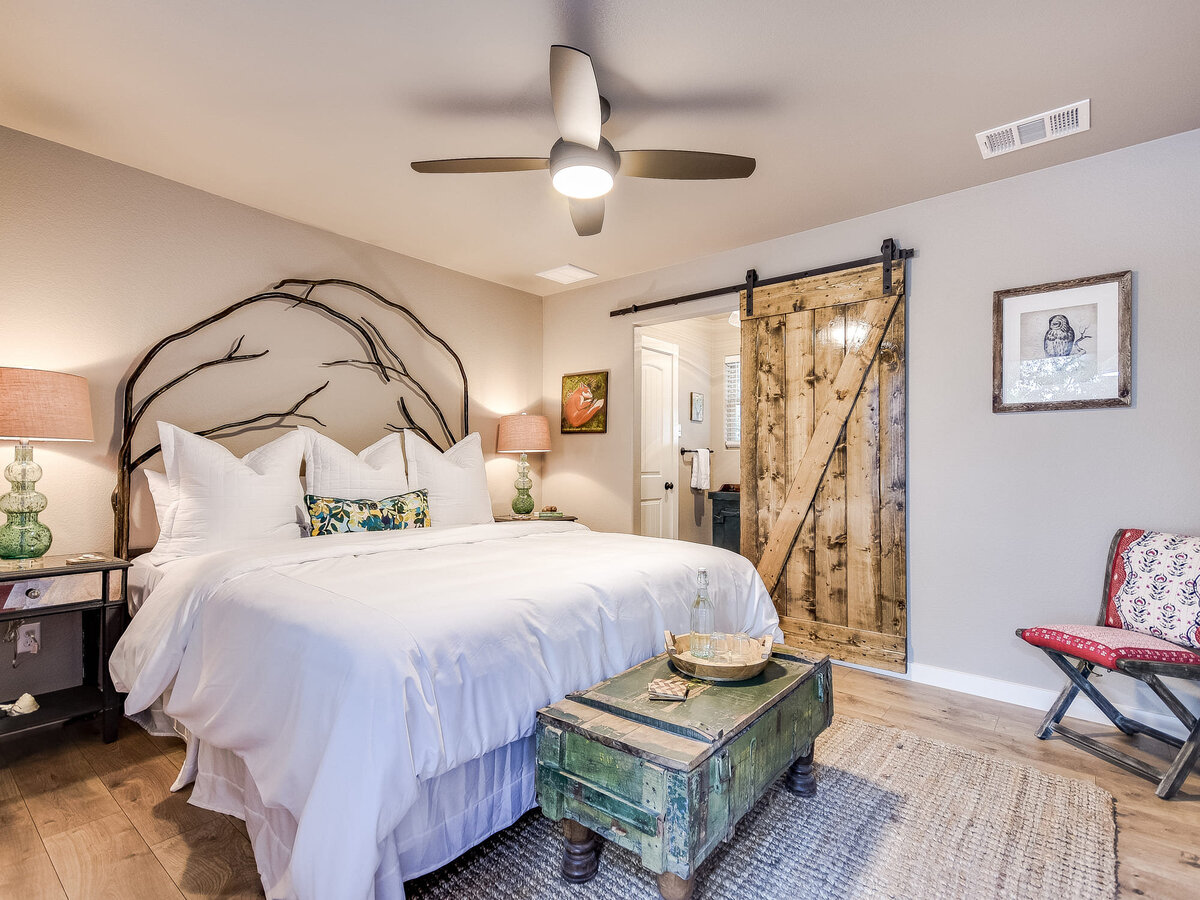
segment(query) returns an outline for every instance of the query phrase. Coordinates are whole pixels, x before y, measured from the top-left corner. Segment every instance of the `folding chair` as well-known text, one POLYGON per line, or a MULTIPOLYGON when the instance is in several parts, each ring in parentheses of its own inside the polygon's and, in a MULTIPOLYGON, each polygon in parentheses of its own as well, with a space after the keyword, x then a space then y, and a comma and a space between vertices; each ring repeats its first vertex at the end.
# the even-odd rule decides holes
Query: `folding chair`
POLYGON ((1077 747, 1157 783, 1156 796, 1171 799, 1185 781, 1200 753, 1200 722, 1159 678, 1165 676, 1200 682, 1200 538, 1126 528, 1116 533, 1111 546, 1098 625, 1054 625, 1016 630, 1017 636, 1044 651, 1069 680, 1039 727, 1037 737, 1045 740, 1055 733, 1077 747), (1143 762, 1062 725, 1061 720, 1081 691, 1126 735, 1144 734, 1180 749, 1169 769, 1158 771, 1143 762), (1088 678, 1099 668, 1128 675, 1145 683, 1183 724, 1189 736, 1184 740, 1122 715, 1088 678))

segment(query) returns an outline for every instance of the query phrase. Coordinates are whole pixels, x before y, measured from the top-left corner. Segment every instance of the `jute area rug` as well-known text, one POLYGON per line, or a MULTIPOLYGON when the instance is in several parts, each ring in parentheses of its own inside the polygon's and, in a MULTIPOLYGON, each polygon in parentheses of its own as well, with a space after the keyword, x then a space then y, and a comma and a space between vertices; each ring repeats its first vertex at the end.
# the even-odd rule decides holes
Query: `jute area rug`
MULTIPOLYGON (((880 725, 838 717, 816 743, 817 796, 797 799, 778 782, 739 825, 735 837, 712 855, 698 873, 695 896, 704 900, 916 898, 1041 898, 1095 900, 1114 897, 1116 889, 1114 802, 1110 794, 1093 785, 880 725)), ((442 869, 407 884, 409 897, 424 900, 487 898, 561 898, 565 900, 656 900, 655 876, 641 868, 636 857, 611 843, 604 844, 598 875, 586 885, 572 885, 560 880, 562 842, 560 827, 534 811, 442 869)))

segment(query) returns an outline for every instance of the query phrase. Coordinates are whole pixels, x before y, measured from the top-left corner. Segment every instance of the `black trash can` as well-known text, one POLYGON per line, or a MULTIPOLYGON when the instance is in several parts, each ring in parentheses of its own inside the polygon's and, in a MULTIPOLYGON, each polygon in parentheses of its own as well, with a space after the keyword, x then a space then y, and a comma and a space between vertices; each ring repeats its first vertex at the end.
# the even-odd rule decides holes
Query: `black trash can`
POLYGON ((740 493, 736 491, 719 490, 709 492, 708 496, 712 504, 712 545, 736 552, 740 552, 740 493))

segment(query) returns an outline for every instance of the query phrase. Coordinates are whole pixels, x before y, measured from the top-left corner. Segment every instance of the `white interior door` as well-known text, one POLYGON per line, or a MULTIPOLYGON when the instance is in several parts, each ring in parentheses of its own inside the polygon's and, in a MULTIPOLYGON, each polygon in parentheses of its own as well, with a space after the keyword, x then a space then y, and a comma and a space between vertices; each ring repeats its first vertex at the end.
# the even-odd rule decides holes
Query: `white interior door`
POLYGON ((640 383, 641 411, 639 489, 639 533, 647 536, 676 539, 678 535, 678 414, 677 391, 679 346, 642 335, 640 343, 640 383))

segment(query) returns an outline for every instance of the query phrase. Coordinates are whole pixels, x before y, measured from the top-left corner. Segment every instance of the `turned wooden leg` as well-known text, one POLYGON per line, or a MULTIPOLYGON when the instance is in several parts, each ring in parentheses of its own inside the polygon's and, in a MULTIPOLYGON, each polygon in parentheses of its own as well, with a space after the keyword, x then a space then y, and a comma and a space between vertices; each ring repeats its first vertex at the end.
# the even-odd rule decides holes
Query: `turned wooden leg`
POLYGON ((599 840, 596 834, 585 826, 564 817, 563 826, 565 847, 562 868, 562 876, 564 880, 574 883, 583 883, 591 880, 597 874, 599 859, 599 840))
POLYGON ((691 900, 695 884, 695 876, 685 879, 671 873, 658 874, 657 882, 660 893, 664 900, 691 900))
POLYGON ((807 748, 795 761, 788 770, 785 781, 787 789, 798 796, 807 797, 815 796, 817 787, 812 765, 813 759, 813 747, 811 743, 807 748))

